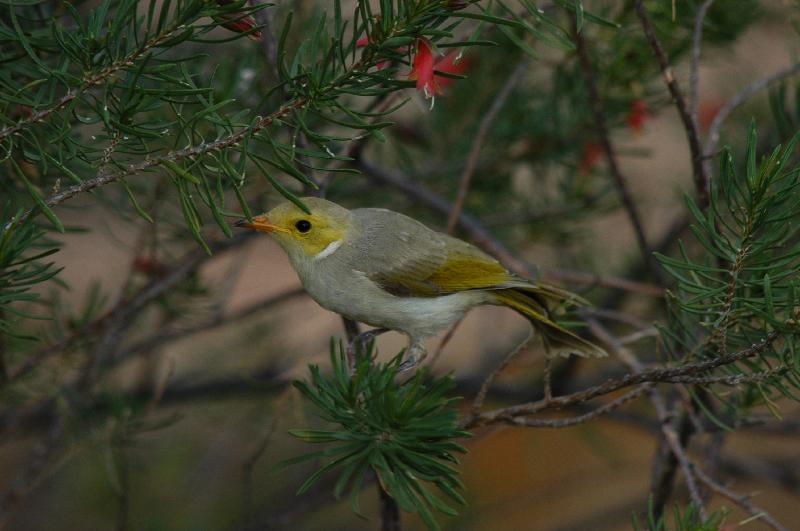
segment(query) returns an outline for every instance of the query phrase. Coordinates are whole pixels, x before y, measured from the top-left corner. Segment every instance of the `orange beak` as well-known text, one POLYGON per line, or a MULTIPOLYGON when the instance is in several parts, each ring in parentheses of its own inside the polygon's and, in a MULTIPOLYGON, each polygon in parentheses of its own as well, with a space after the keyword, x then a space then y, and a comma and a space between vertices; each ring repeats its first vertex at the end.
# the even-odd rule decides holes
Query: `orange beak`
POLYGON ((259 231, 271 233, 274 232, 279 232, 290 233, 288 229, 272 224, 265 215, 254 216, 252 223, 244 219, 236 222, 233 226, 253 229, 259 231))

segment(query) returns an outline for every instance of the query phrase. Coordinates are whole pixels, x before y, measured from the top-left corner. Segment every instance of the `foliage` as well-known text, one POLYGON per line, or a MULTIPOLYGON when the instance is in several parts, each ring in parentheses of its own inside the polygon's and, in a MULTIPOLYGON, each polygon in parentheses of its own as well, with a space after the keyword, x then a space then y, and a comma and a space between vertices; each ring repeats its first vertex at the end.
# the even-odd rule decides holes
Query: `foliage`
POLYGON ((459 464, 455 454, 467 450, 453 441, 470 435, 458 427, 458 410, 450 406, 458 399, 446 396, 454 386, 451 376, 432 379, 424 368, 398 386, 397 379, 404 377, 398 371, 403 358, 399 355, 386 364, 372 362, 372 347, 360 358, 355 371, 351 376, 343 346, 331 344, 332 373, 326 377, 316 365, 310 366, 311 382, 296 381, 294 385, 315 405, 321 418, 335 425, 335 429, 292 429, 289 433, 307 442, 329 444, 328 448, 303 455, 288 461, 284 465, 331 457, 298 489, 298 494, 307 492, 326 472, 340 470, 333 492, 338 498, 349 485, 352 507, 359 514, 358 494, 370 471, 374 472, 381 486, 406 511, 416 512, 431 529, 440 529, 430 509, 454 516, 458 513, 431 491, 429 486, 435 486, 453 501, 462 505, 467 503, 458 491, 464 487, 458 478, 459 470, 450 464, 459 464))
MULTIPOLYGON (((198 394, 196 372, 171 382, 172 369, 147 371, 147 392, 120 388, 132 360, 156 363, 165 344, 231 321, 257 318, 273 303, 252 306, 249 315, 229 311, 226 301, 241 264, 235 262, 220 280, 200 270, 212 251, 220 255, 247 240, 232 237, 229 218, 249 216, 274 201, 318 193, 349 206, 386 206, 441 227, 473 153, 477 164, 463 211, 479 230, 460 235, 521 251, 551 243, 553 267, 581 269, 572 279, 618 275, 640 287, 653 280, 641 272, 642 258, 633 247, 610 254, 596 228, 623 204, 601 149, 602 137, 576 42, 583 38, 618 158, 646 155, 633 143, 651 117, 673 104, 636 11, 637 2, 397 0, 269 4, 239 0, 80 0, 72 2, 0 0, 0 384, 15 399, 0 410, 0 430, 26 429, 51 416, 54 422, 31 465, 54 463, 57 448, 80 425, 79 443, 104 420, 123 528, 128 473, 135 470, 137 433, 164 426, 150 423, 153 409, 170 390, 198 394), (51 236, 74 229, 105 230, 97 220, 111 218, 139 232, 120 288, 93 282, 79 301, 58 291, 62 242, 51 236), (421 41, 436 52, 435 80, 448 85, 444 95, 423 93, 413 75, 421 41), (371 161, 408 178, 399 184, 358 173, 371 161), (500 108, 491 124, 482 121, 496 103, 500 108), (522 71, 504 101, 497 96, 522 71)), ((669 382, 683 385, 711 420, 732 430, 760 405, 779 415, 777 398, 797 399, 800 371, 798 353, 798 178, 794 136, 800 126, 797 89, 786 82, 771 93, 774 120, 761 119, 761 144, 751 128, 746 147, 725 148, 711 182, 711 204, 706 211, 687 196, 695 238, 674 249, 675 237, 659 246, 662 265, 671 276, 667 308, 637 298, 635 323, 658 321, 667 359, 660 359, 640 328, 627 347, 644 362, 672 366, 719 359, 775 336, 767 351, 669 382)), ((295 384, 331 427, 292 431, 297 438, 327 447, 287 462, 325 461, 299 489, 303 494, 335 470, 334 494, 348 492, 357 513, 359 492, 374 477, 398 504, 436 529, 435 511, 456 514, 451 505, 464 503, 455 454, 462 452, 452 380, 422 371, 398 385, 398 358, 386 364, 369 364, 370 351, 351 376, 341 346, 331 349, 331 373, 312 365, 310 381, 295 384)), ((700 0, 644 2, 672 67, 689 58, 700 0)), ((703 24, 703 54, 735 42, 772 6, 756 0, 713 2, 703 24)), ((268 352, 267 389, 280 384, 274 330, 258 320, 230 351, 268 352)), ((618 315, 629 294, 583 283, 590 300, 618 315)), ((699 524, 699 510, 691 504, 672 515, 677 529, 712 529, 721 522, 720 512, 699 524)), ((12 489, 0 497, 0 525, 21 494, 12 489)), ((666 530, 667 522, 651 504, 647 526, 666 530)), ((208 376, 210 395, 236 387, 208 376)), ((218 375, 219 352, 213 351, 205 375, 218 375)), ((660 233, 657 220, 645 219, 648 237, 660 233)), ((652 205, 638 188, 634 199, 645 209, 652 205)), ((674 72, 686 92, 683 68, 674 72)), ((521 419, 498 415, 496 421, 510 423, 521 419)))
POLYGON ((12 327, 8 315, 12 314, 24 317, 32 317, 16 308, 15 303, 36 300, 40 295, 30 290, 32 286, 52 279, 61 269, 52 262, 42 262, 43 259, 57 252, 58 248, 51 248, 32 254, 26 254, 45 234, 44 230, 30 222, 10 227, 0 233, 0 333, 21 337, 30 337, 21 334, 12 327))
POLYGON ((670 297, 672 322, 662 329, 671 353, 684 361, 721 356, 744 349, 766 337, 771 332, 777 332, 782 339, 775 347, 757 358, 722 366, 722 374, 751 381, 717 396, 727 407, 725 413, 734 419, 739 409, 766 403, 776 416, 780 415, 773 401, 779 395, 797 400, 796 390, 800 385, 800 359, 797 352, 799 282, 796 273, 800 263, 800 245, 798 215, 800 204, 800 169, 794 161, 797 136, 758 162, 756 152, 757 139, 755 127, 751 125, 747 145, 747 154, 743 171, 737 168, 730 150, 726 148, 721 155, 719 176, 712 182, 710 207, 703 213, 690 197, 686 200, 696 224, 691 228, 702 250, 693 258, 684 246, 678 259, 659 255, 662 265, 678 282, 670 297))
POLYGON ((643 527, 638 515, 634 514, 632 518, 632 524, 635 531, 645 530, 652 531, 716 531, 722 528, 729 511, 725 510, 716 511, 707 516, 703 521, 699 521, 700 515, 697 507, 690 503, 684 508, 674 505, 672 515, 672 528, 668 524, 668 515, 657 517, 654 511, 652 495, 648 501, 648 508, 646 526, 643 527))

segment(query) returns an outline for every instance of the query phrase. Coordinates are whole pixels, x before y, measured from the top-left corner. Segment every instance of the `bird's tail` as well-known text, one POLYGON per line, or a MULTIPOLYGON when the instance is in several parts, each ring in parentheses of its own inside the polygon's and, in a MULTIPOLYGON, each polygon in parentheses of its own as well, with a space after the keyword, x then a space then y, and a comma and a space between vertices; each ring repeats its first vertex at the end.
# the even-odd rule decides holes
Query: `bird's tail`
POLYGON ((563 327, 552 319, 551 308, 562 303, 570 306, 587 304, 584 300, 578 296, 567 291, 544 285, 527 285, 497 290, 492 292, 498 303, 512 308, 527 318, 542 338, 546 349, 551 356, 556 355, 567 357, 572 354, 588 357, 602 357, 607 356, 607 352, 600 347, 584 339, 563 327))

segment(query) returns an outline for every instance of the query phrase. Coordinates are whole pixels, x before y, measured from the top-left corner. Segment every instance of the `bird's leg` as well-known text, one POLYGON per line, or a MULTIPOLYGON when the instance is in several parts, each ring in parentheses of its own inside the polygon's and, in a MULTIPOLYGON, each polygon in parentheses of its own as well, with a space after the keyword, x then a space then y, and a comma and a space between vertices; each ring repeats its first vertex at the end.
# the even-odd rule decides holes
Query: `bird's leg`
POLYGON ((384 328, 376 328, 361 333, 357 335, 349 342, 346 353, 351 366, 351 372, 355 372, 356 358, 356 353, 366 351, 370 341, 376 337, 391 330, 384 328))
POLYGON ((411 370, 419 366, 420 363, 424 360, 427 355, 427 349, 422 341, 413 341, 410 345, 406 352, 406 359, 399 367, 399 372, 403 372, 411 370))

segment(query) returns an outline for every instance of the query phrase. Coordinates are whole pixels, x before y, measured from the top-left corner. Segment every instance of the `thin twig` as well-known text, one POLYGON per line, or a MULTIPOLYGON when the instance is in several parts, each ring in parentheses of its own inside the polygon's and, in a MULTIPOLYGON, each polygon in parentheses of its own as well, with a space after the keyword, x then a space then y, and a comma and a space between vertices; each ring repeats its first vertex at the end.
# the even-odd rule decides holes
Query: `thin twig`
POLYGON ((578 31, 576 17, 571 18, 573 37, 576 43, 578 57, 595 123, 600 145, 604 153, 611 177, 620 199, 623 205, 634 233, 641 256, 653 278, 662 286, 664 282, 661 273, 646 238, 642 221, 627 182, 619 167, 615 151, 610 139, 610 134, 607 123, 605 107, 597 86, 596 77, 583 32, 578 31))
POLYGON ((692 118, 683 95, 673 71, 668 58, 658 39, 644 4, 643 0, 635 0, 635 7, 647 40, 659 63, 665 82, 674 101, 685 130, 691 154, 695 190, 702 210, 709 204, 709 179, 703 164, 703 152, 698 131, 692 118))
POLYGON ((255 448, 248 456, 242 464, 241 469, 243 489, 243 525, 244 529, 254 529, 253 479, 253 474, 255 466, 264 454, 270 443, 276 431, 282 416, 282 411, 287 400, 291 395, 293 387, 287 386, 280 396, 276 398, 273 404, 273 414, 272 419, 263 435, 255 448))
POLYGON ((445 347, 447 346, 454 335, 457 329, 463 321, 463 317, 457 321, 451 326, 443 337, 434 353, 431 357, 428 366, 430 368, 436 363, 443 352, 445 347))
POLYGON ((740 374, 725 376, 707 376, 703 377, 691 376, 679 376, 663 380, 664 383, 682 383, 694 385, 723 384, 721 385, 736 386, 745 383, 762 382, 768 379, 785 372, 788 368, 783 367, 775 369, 751 374, 740 374))
MULTIPOLYGON (((701 518, 706 519, 706 510, 689 461, 684 449, 691 431, 691 424, 686 422, 687 416, 680 419, 680 432, 676 431, 671 423, 672 417, 663 397, 655 387, 651 387, 647 391, 659 419, 664 445, 670 449, 667 460, 654 482, 654 505, 657 517, 659 517, 673 484, 676 464, 680 465, 692 500, 698 508, 701 518)), ((588 319, 590 328, 598 337, 609 345, 614 353, 636 374, 645 374, 644 367, 632 352, 620 343, 618 339, 594 319, 588 319)), ((662 447, 657 455, 665 455, 662 447)))
POLYGON ((772 333, 763 340, 737 352, 704 361, 689 363, 673 367, 657 367, 639 372, 630 373, 620 378, 607 381, 603 383, 575 393, 556 397, 551 400, 541 400, 502 408, 482 413, 476 417, 471 417, 466 423, 466 427, 472 427, 497 422, 498 418, 525 414, 530 415, 546 409, 559 409, 587 401, 600 396, 604 396, 626 387, 649 382, 661 382, 676 377, 703 373, 725 365, 758 355, 765 351, 778 337, 778 333, 772 333))
POLYGON ((52 114, 61 110, 89 89, 102 82, 124 68, 133 66, 136 60, 153 48, 170 39, 180 28, 172 27, 148 40, 143 46, 105 68, 93 76, 86 79, 77 89, 68 91, 53 105, 33 113, 26 118, 19 121, 12 126, 7 126, 0 130, 0 140, 20 132, 28 126, 45 120, 52 114))
POLYGON ((713 157, 717 152, 720 135, 721 126, 733 111, 741 105, 752 96, 758 92, 771 85, 795 74, 800 73, 800 62, 786 67, 764 78, 759 79, 749 84, 723 105, 715 116, 709 128, 706 145, 705 157, 713 157))
POLYGON ((151 351, 168 343, 184 339, 198 333, 201 333, 260 314, 265 310, 306 294, 302 288, 295 288, 277 294, 271 295, 239 309, 228 313, 216 313, 207 319, 193 322, 190 326, 178 327, 170 329, 163 329, 129 346, 122 349, 115 355, 114 362, 118 363, 140 353, 151 351))
POLYGON ((653 284, 636 281, 625 278, 615 277, 565 269, 548 269, 541 272, 541 278, 546 281, 553 281, 585 286, 592 287, 603 287, 646 296, 659 298, 663 296, 665 292, 664 289, 653 284))
POLYGON ((465 166, 460 179, 460 183, 454 203, 447 220, 446 231, 450 235, 455 228, 462 210, 484 141, 489 128, 506 102, 513 89, 518 83, 527 69, 529 64, 527 60, 523 60, 516 66, 494 99, 491 106, 481 120, 471 146, 465 166))
MULTIPOLYGON (((277 83, 280 78, 279 74, 277 52, 278 46, 271 27, 272 23, 272 9, 268 8, 264 9, 260 9, 253 14, 257 22, 262 28, 262 36, 260 40, 268 68, 268 70, 272 77, 272 80, 266 80, 277 83)), ((250 0, 250 5, 254 7, 262 2, 250 0)))
MULTIPOLYGON (((181 281, 201 264, 213 257, 198 249, 188 253, 177 262, 176 266, 165 275, 152 280, 131 297, 122 299, 113 309, 60 341, 42 348, 33 354, 27 357, 25 361, 11 370, 9 382, 15 381, 29 373, 47 358, 60 353, 82 339, 97 334, 108 328, 115 321, 122 320, 122 316, 132 316, 136 314, 152 301, 163 294, 181 281)), ((217 256, 222 252, 235 248, 249 240, 253 236, 247 233, 232 239, 221 240, 209 243, 209 247, 217 256)))
POLYGON ((753 517, 747 520, 752 521, 757 520, 762 522, 777 531, 788 531, 788 529, 782 525, 773 517, 767 512, 751 503, 748 496, 737 493, 719 483, 709 476, 698 466, 694 466, 694 472, 698 479, 715 492, 743 508, 753 517))
MULTIPOLYGON (((111 173, 101 172, 94 178, 85 180, 79 184, 70 187, 43 200, 48 207, 56 206, 78 195, 127 177, 161 165, 166 162, 174 162, 181 159, 195 157, 236 145, 247 137, 257 133, 296 110, 308 104, 309 100, 305 98, 299 98, 284 105, 274 112, 256 121, 253 126, 243 128, 236 132, 213 141, 192 146, 169 152, 161 157, 146 158, 142 161, 130 164, 123 170, 111 173)), ((12 218, 9 224, 20 224, 30 217, 38 207, 34 207, 26 211, 16 218, 12 218)))
POLYGON ((561 428, 569 427, 588 422, 609 413, 638 398, 649 390, 652 384, 644 384, 625 394, 580 416, 558 419, 534 419, 522 416, 516 416, 501 419, 501 422, 522 427, 561 428))
POLYGON ((524 340, 511 350, 502 361, 486 378, 480 388, 474 401, 471 408, 473 416, 477 416, 484 402, 489 389, 494 380, 525 347, 530 342, 534 335, 533 327, 529 327, 528 332, 524 340))
POLYGON ((45 474, 47 467, 60 447, 65 435, 66 421, 63 414, 56 410, 45 438, 36 445, 31 453, 25 469, 22 473, 0 497, 0 530, 4 528, 7 523, 12 511, 20 502, 39 482, 45 474))

